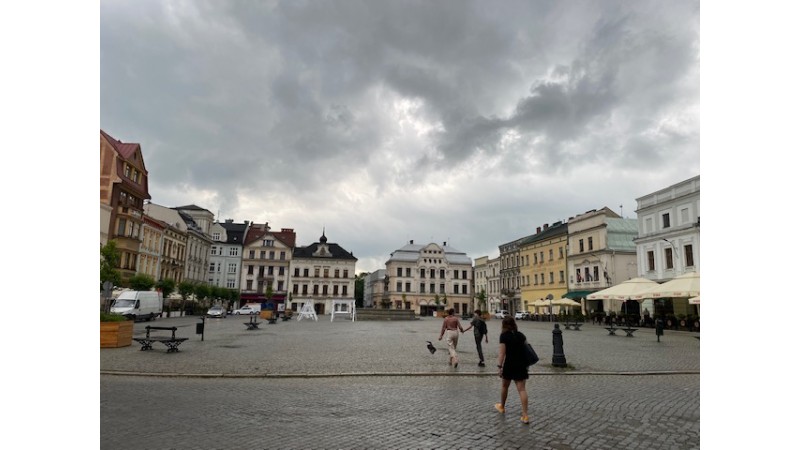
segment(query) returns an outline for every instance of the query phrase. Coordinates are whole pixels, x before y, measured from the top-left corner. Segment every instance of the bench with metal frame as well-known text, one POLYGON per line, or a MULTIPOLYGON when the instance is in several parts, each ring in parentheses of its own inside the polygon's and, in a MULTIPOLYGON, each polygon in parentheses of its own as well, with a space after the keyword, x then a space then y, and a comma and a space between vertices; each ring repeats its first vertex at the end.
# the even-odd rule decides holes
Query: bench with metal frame
POLYGON ((142 345, 141 350, 152 350, 152 346, 153 342, 162 342, 167 348, 167 352, 179 352, 178 346, 189 338, 180 338, 176 337, 177 327, 168 327, 146 326, 146 336, 143 338, 132 338, 142 345), (159 336, 151 336, 151 330, 158 330, 171 331, 171 337, 159 336))

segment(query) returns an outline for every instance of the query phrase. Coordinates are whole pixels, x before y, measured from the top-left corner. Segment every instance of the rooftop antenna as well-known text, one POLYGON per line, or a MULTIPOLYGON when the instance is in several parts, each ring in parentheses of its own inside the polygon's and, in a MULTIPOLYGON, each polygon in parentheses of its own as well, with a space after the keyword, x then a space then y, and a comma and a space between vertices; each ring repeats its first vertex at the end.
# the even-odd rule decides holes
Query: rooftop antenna
POLYGON ((620 205, 620 215, 623 219, 624 218, 623 211, 623 205, 620 205))

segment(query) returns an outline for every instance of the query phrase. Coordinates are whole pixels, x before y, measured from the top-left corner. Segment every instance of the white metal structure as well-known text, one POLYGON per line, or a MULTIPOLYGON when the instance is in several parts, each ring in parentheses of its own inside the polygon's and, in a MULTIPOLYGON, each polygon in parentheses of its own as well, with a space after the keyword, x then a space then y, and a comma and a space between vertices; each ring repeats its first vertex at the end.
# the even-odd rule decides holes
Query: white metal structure
POLYGON ((313 302, 305 302, 298 314, 298 322, 304 318, 314 319, 312 320, 318 321, 318 318, 314 308, 313 302))
POLYGON ((349 317, 351 321, 355 321, 356 312, 355 309, 355 300, 332 300, 331 322, 333 322, 336 315, 344 315, 349 317))

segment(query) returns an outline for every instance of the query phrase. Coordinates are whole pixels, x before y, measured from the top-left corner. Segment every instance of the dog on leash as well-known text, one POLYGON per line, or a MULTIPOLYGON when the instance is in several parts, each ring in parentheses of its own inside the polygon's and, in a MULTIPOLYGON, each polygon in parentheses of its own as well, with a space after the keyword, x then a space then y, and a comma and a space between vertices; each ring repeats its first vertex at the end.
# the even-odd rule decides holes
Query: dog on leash
POLYGON ((436 351, 436 349, 431 342, 432 341, 426 341, 427 343, 427 347, 431 354, 434 354, 436 351))

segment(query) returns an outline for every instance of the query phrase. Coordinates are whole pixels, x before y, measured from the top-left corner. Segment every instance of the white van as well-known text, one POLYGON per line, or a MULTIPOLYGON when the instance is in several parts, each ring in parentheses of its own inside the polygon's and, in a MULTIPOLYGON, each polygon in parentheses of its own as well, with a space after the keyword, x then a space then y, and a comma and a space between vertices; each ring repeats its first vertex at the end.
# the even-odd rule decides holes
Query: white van
POLYGON ((116 299, 111 307, 110 312, 114 314, 120 314, 135 320, 140 319, 151 320, 162 313, 163 300, 160 292, 154 291, 136 291, 128 290, 122 292, 116 299))

